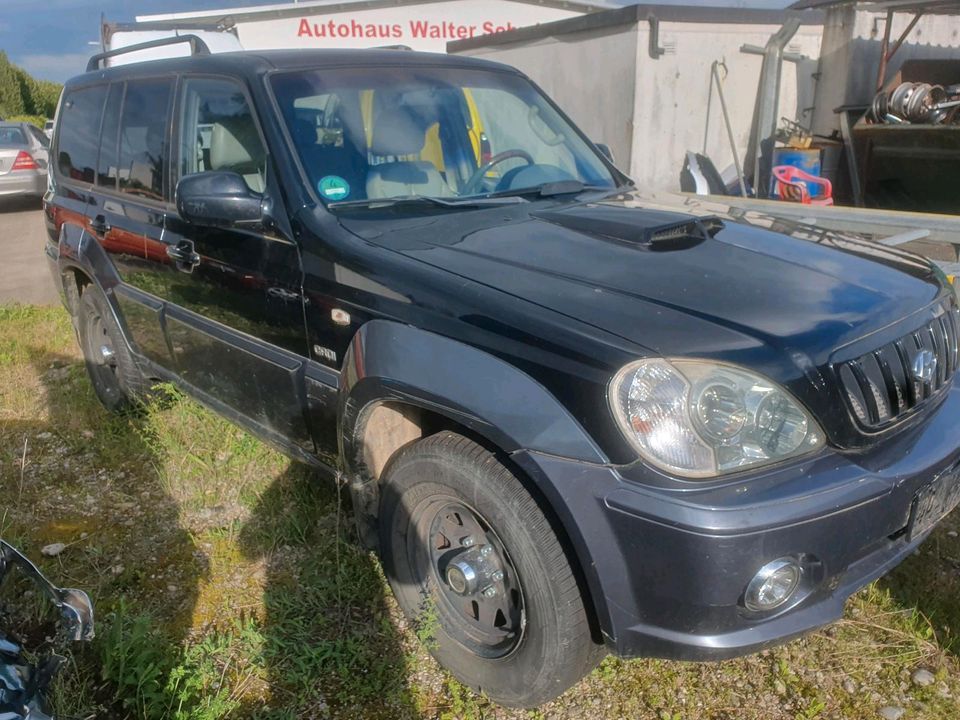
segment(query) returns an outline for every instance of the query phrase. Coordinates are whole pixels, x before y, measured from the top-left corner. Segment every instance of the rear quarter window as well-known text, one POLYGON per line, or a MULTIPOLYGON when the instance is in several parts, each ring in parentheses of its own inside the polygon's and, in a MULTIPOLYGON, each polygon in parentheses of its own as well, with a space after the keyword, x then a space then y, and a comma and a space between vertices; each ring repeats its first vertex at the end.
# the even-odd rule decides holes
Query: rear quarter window
POLYGON ((56 165, 59 172, 63 177, 92 184, 95 180, 98 153, 100 125, 107 89, 106 85, 101 85, 68 91, 62 102, 56 165))

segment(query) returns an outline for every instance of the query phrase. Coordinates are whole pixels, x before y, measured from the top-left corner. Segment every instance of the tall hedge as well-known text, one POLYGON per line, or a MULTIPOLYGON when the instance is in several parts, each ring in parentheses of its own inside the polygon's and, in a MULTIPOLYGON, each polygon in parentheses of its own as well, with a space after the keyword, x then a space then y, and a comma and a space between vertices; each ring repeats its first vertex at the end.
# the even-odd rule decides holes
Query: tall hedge
POLYGON ((29 115, 49 118, 53 117, 62 87, 60 84, 48 81, 36 80, 20 68, 10 62, 5 52, 0 51, 0 116, 9 118, 15 116, 29 115))

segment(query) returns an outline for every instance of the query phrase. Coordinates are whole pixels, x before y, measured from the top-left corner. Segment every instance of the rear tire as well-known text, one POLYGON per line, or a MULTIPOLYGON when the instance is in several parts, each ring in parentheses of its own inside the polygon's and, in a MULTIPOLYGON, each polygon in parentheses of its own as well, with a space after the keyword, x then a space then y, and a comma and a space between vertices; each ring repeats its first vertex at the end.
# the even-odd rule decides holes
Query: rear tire
POLYGON ((85 286, 79 300, 76 319, 77 336, 84 356, 86 368, 96 395, 105 408, 112 412, 120 413, 132 410, 144 399, 149 388, 148 383, 130 353, 120 329, 115 320, 106 298, 96 285, 85 286))
POLYGON ((586 608, 569 559, 543 512, 518 479, 495 455, 473 441, 449 431, 420 440, 399 452, 384 471, 380 510, 380 547, 385 571, 401 608, 413 622, 430 623, 430 652, 461 682, 503 706, 532 708, 554 699, 590 671, 603 655, 603 647, 593 642, 586 608))

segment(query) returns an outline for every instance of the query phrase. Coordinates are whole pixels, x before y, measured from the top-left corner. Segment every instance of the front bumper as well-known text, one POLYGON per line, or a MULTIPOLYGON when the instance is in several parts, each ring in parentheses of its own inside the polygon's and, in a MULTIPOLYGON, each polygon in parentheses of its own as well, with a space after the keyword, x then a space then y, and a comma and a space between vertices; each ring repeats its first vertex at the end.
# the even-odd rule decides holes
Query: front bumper
POLYGON ((0 176, 0 197, 15 196, 28 196, 41 197, 45 194, 47 186, 47 174, 45 170, 37 171, 23 170, 25 171, 10 172, 0 176))
POLYGON ((960 389, 954 388, 926 422, 866 453, 851 456, 827 450, 811 459, 714 483, 670 482, 647 468, 591 465, 523 450, 513 458, 535 480, 558 515, 576 552, 609 648, 620 655, 692 660, 722 659, 750 653, 780 643, 840 618, 847 597, 902 562, 924 538, 906 539, 911 507, 916 492, 960 463, 960 441, 955 433, 960 416, 960 389), (787 610, 762 617, 743 608, 742 593, 754 574, 770 560, 800 553, 816 556, 821 572, 809 594, 787 610))

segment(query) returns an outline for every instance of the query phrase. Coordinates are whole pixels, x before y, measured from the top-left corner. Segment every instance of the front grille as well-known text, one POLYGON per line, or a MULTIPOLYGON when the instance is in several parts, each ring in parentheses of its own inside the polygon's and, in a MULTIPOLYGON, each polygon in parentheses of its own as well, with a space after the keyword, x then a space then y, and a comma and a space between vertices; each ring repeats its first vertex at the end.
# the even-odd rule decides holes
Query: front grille
POLYGON ((864 427, 874 430, 888 426, 907 416, 948 387, 958 367, 958 336, 960 332, 960 312, 954 303, 937 308, 934 318, 925 325, 894 342, 854 359, 839 364, 838 371, 848 401, 855 416, 864 427))

